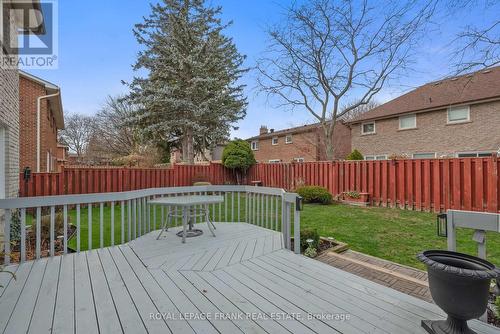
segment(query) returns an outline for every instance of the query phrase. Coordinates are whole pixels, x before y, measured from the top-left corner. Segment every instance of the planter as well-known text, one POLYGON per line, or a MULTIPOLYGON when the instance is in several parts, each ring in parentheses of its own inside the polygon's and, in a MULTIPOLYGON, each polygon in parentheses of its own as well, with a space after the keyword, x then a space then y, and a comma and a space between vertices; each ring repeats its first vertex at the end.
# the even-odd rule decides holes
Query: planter
POLYGON ((362 206, 368 206, 369 204, 369 193, 357 193, 355 194, 359 196, 354 196, 349 192, 344 192, 339 196, 339 200, 343 203, 351 205, 362 206))
POLYGON ((429 286, 432 297, 436 304, 446 312, 448 316, 447 320, 434 321, 422 320, 422 326, 430 333, 476 333, 467 326, 467 320, 479 318, 485 313, 487 305, 491 280, 500 276, 500 270, 488 261, 472 256, 455 252, 439 250, 429 250, 418 254, 417 258, 427 266, 429 286))

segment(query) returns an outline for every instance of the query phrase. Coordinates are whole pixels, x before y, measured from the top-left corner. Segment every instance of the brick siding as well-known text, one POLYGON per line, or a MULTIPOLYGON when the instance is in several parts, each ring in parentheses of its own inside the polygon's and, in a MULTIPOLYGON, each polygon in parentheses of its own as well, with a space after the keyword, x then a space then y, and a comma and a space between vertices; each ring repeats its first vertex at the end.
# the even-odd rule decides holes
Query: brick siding
POLYGON ((361 135, 361 123, 351 125, 352 148, 357 149, 364 155, 377 155, 406 154, 410 157, 415 153, 437 153, 437 157, 452 156, 458 152, 483 151, 497 151, 500 147, 500 101, 470 105, 470 122, 455 124, 447 124, 447 109, 416 114, 417 128, 408 130, 399 130, 399 117, 376 120, 376 134, 361 135))
MULTIPOLYGON (((7 198, 12 197, 17 197, 19 193, 19 93, 18 89, 19 85, 19 78, 18 71, 0 68, 0 125, 3 129, 5 142, 5 156, 0 157, 0 163, 3 163, 5 168, 5 195, 7 198)), ((0 209, 0 249, 3 249, 4 231, 4 212, 0 209)), ((13 18, 11 21, 11 31, 15 31, 13 18)), ((4 49, 0 46, 0 55, 4 56, 4 49)))
MULTIPOLYGON (((41 96, 47 95, 45 87, 39 83, 23 77, 19 79, 20 109, 20 153, 19 168, 21 171, 26 167, 30 167, 34 173, 37 167, 36 155, 37 153, 37 98, 41 96)), ((47 99, 41 100, 40 130, 41 134, 40 149, 40 172, 47 172, 47 153, 49 152, 51 157, 53 157, 53 168, 49 171, 56 171, 57 167, 56 158, 58 154, 57 139, 57 130, 54 117, 49 107, 49 103, 47 99)))
MULTIPOLYGON (((324 136, 321 129, 310 129, 305 132, 294 132, 294 129, 291 129, 285 133, 275 133, 278 138, 278 145, 272 145, 272 136, 269 132, 258 138, 259 145, 259 149, 254 151, 255 157, 258 162, 269 162, 269 160, 279 160, 282 162, 290 162, 297 158, 302 158, 306 161, 317 161, 326 160, 324 145, 320 145, 320 142, 324 136), (285 143, 285 137, 290 134, 292 135, 292 143, 285 143)), ((335 159, 344 159, 349 152, 351 147, 350 132, 350 128, 340 123, 336 125, 334 136, 334 145, 335 149, 334 156, 335 159)), ((249 139, 250 142, 258 139, 249 139)))

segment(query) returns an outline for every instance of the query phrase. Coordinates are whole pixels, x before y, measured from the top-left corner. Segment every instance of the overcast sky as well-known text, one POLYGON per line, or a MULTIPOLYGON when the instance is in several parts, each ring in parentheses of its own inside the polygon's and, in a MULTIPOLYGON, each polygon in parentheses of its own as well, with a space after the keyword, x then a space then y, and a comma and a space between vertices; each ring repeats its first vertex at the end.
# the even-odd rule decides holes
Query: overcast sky
MULTIPOLYGON (((30 72, 60 86, 62 91, 63 103, 65 112, 96 114, 107 95, 126 93, 126 88, 121 84, 121 80, 129 81, 133 74, 131 66, 135 60, 138 46, 132 32, 133 25, 142 21, 142 17, 149 13, 149 0, 87 0, 85 1, 62 1, 58 2, 59 18, 59 68, 55 70, 38 70, 30 72)), ((491 12, 485 14, 481 7, 452 16, 440 16, 437 20, 434 30, 416 51, 418 55, 412 75, 385 89, 375 98, 380 102, 384 102, 426 82, 436 80, 451 72, 448 59, 451 42, 458 31, 468 24, 488 19, 485 15, 495 15, 491 12)), ((266 43, 265 26, 279 20, 283 10, 291 1, 277 0, 214 0, 213 4, 223 6, 223 20, 235 22, 225 33, 233 37, 239 51, 247 56, 247 66, 251 67, 265 48, 266 43)), ((245 76, 244 81, 247 85, 248 106, 247 117, 238 124, 239 130, 233 132, 233 136, 244 138, 256 135, 260 125, 266 125, 271 128, 280 129, 303 124, 313 121, 305 110, 297 110, 292 113, 286 108, 278 108, 275 101, 268 101, 265 96, 257 94, 255 87, 255 74, 251 72, 245 76)))

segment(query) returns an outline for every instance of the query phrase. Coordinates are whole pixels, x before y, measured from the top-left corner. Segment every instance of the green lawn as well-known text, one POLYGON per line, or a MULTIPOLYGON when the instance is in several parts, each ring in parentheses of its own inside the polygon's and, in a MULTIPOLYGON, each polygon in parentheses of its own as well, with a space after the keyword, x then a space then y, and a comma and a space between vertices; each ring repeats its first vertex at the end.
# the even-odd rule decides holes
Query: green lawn
MULTIPOLYGON (((327 237, 331 236, 341 241, 348 243, 351 249, 406 265, 423 269, 425 267, 414 258, 418 252, 428 249, 446 249, 446 238, 436 236, 436 215, 431 213, 419 212, 388 208, 371 207, 363 208, 337 204, 325 206, 309 204, 305 206, 301 216, 301 228, 312 228, 317 229, 320 235, 327 237)), ((477 255, 476 243, 471 240, 472 234, 471 230, 460 229, 457 233, 457 251, 477 255)), ((487 233, 487 255, 488 260, 500 266, 500 233, 487 233)))
MULTIPOLYGON (((436 236, 436 215, 431 213, 409 211, 397 209, 372 207, 364 208, 337 204, 325 205, 306 204, 301 215, 301 229, 312 228, 317 230, 321 236, 332 237, 349 244, 351 249, 382 258, 418 268, 425 268, 416 260, 415 255, 422 250, 431 249, 446 249, 446 239, 436 236)), ((487 244, 488 260, 500 266, 500 233, 487 233, 487 244)), ((458 230, 457 245, 459 251, 476 255, 476 244, 471 240, 472 230, 458 230)), ((226 203, 222 204, 219 217, 219 207, 215 206, 215 221, 237 221, 237 201, 235 197, 234 210, 234 217, 231 217, 232 196, 228 196, 226 203), (228 209, 227 217, 223 216, 226 204, 228 209)), ((97 249, 100 245, 100 212, 99 207, 94 207, 92 211, 92 246, 97 249)), ((81 250, 88 250, 88 227, 87 208, 81 208, 81 250)), ((104 217, 103 232, 104 246, 111 245, 110 207, 105 206, 103 212, 104 217)), ((117 205, 115 209, 115 244, 121 243, 121 208, 117 205)), ((245 199, 243 195, 240 200, 240 221, 245 221, 245 199)), ((76 224, 76 210, 69 210, 70 223, 76 224)), ((76 249, 76 237, 69 239, 69 245, 70 249, 76 249)), ((157 229, 160 225, 160 208, 156 208, 157 212, 157 229)), ((125 218, 125 241, 128 236, 128 222, 125 218)), ((282 214, 280 208, 278 216, 282 214)), ((176 224, 180 224, 179 219, 176 224)))

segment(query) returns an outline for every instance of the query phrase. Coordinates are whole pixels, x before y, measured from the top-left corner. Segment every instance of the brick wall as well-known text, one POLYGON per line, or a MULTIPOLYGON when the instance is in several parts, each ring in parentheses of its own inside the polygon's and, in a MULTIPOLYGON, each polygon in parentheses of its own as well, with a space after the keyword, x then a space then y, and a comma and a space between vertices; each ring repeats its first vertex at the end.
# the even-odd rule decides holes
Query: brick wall
MULTIPOLYGON (((258 139, 259 143, 259 149, 254 152, 257 161, 262 162, 269 162, 269 160, 281 160, 281 162, 290 162, 297 158, 302 158, 306 161, 321 161, 326 160, 326 156, 324 146, 320 144, 324 137, 322 129, 308 129, 307 131, 293 132, 293 129, 285 133, 277 132, 275 136, 268 133, 262 136, 258 139), (287 134, 292 134, 292 143, 285 143, 285 138, 287 134), (272 145, 272 137, 278 137, 278 145, 272 145)), ((335 149, 334 156, 335 159, 344 159, 349 152, 351 147, 350 132, 350 128, 345 125, 338 123, 335 128, 334 135, 334 145, 335 149)))
POLYGON ((409 130, 399 130, 399 121, 398 117, 376 121, 376 134, 361 135, 361 124, 353 124, 351 132, 353 149, 357 149, 364 155, 378 155, 407 154, 411 157, 412 153, 437 153, 437 157, 446 156, 453 156, 456 152, 479 151, 497 151, 500 147, 500 102, 489 102, 470 106, 470 122, 458 124, 447 124, 447 110, 441 110, 417 114, 417 128, 409 130))
MULTIPOLYGON (((20 155, 19 168, 21 171, 26 167, 30 167, 34 173, 37 167, 36 155, 37 153, 37 98, 47 94, 45 87, 39 83, 33 81, 22 76, 19 81, 20 107, 20 155)), ((43 99, 41 103, 40 128, 41 135, 40 146, 40 172, 47 172, 47 153, 49 153, 51 158, 55 161, 58 149, 57 144, 57 129, 55 123, 54 116, 49 107, 49 103, 47 99, 43 99)), ((56 171, 57 164, 53 163, 53 168, 49 171, 56 171)))
MULTIPOLYGON (((333 138, 334 146, 334 159, 344 160, 351 151, 351 131, 350 127, 346 125, 341 123, 337 123, 334 130, 334 140, 333 138)), ((327 160, 326 157, 325 147, 322 145, 320 145, 319 160, 323 161, 327 160)), ((322 130, 320 130, 320 140, 323 140, 324 136, 322 130)))
MULTIPOLYGON (((5 171, 4 176, 5 184, 2 193, 6 197, 17 197, 19 192, 19 96, 18 92, 19 80, 18 70, 5 69, 0 68, 0 125, 2 132, 4 143, 4 156, 0 157, 0 163, 5 171)), ((3 249, 4 231, 4 212, 0 209, 0 249, 3 249)), ((11 19, 11 31, 15 31, 14 19, 11 19)), ((4 49, 0 46, 0 55, 4 57, 4 49)))
POLYGON ((270 160, 280 160, 283 162, 290 162, 296 158, 302 158, 306 161, 315 161, 318 159, 317 144, 317 137, 316 132, 312 131, 310 132, 298 133, 292 134, 292 143, 285 143, 285 135, 277 135, 278 139, 278 145, 272 145, 272 137, 264 138, 259 138, 259 149, 254 152, 255 157, 258 162, 267 162, 270 160))

